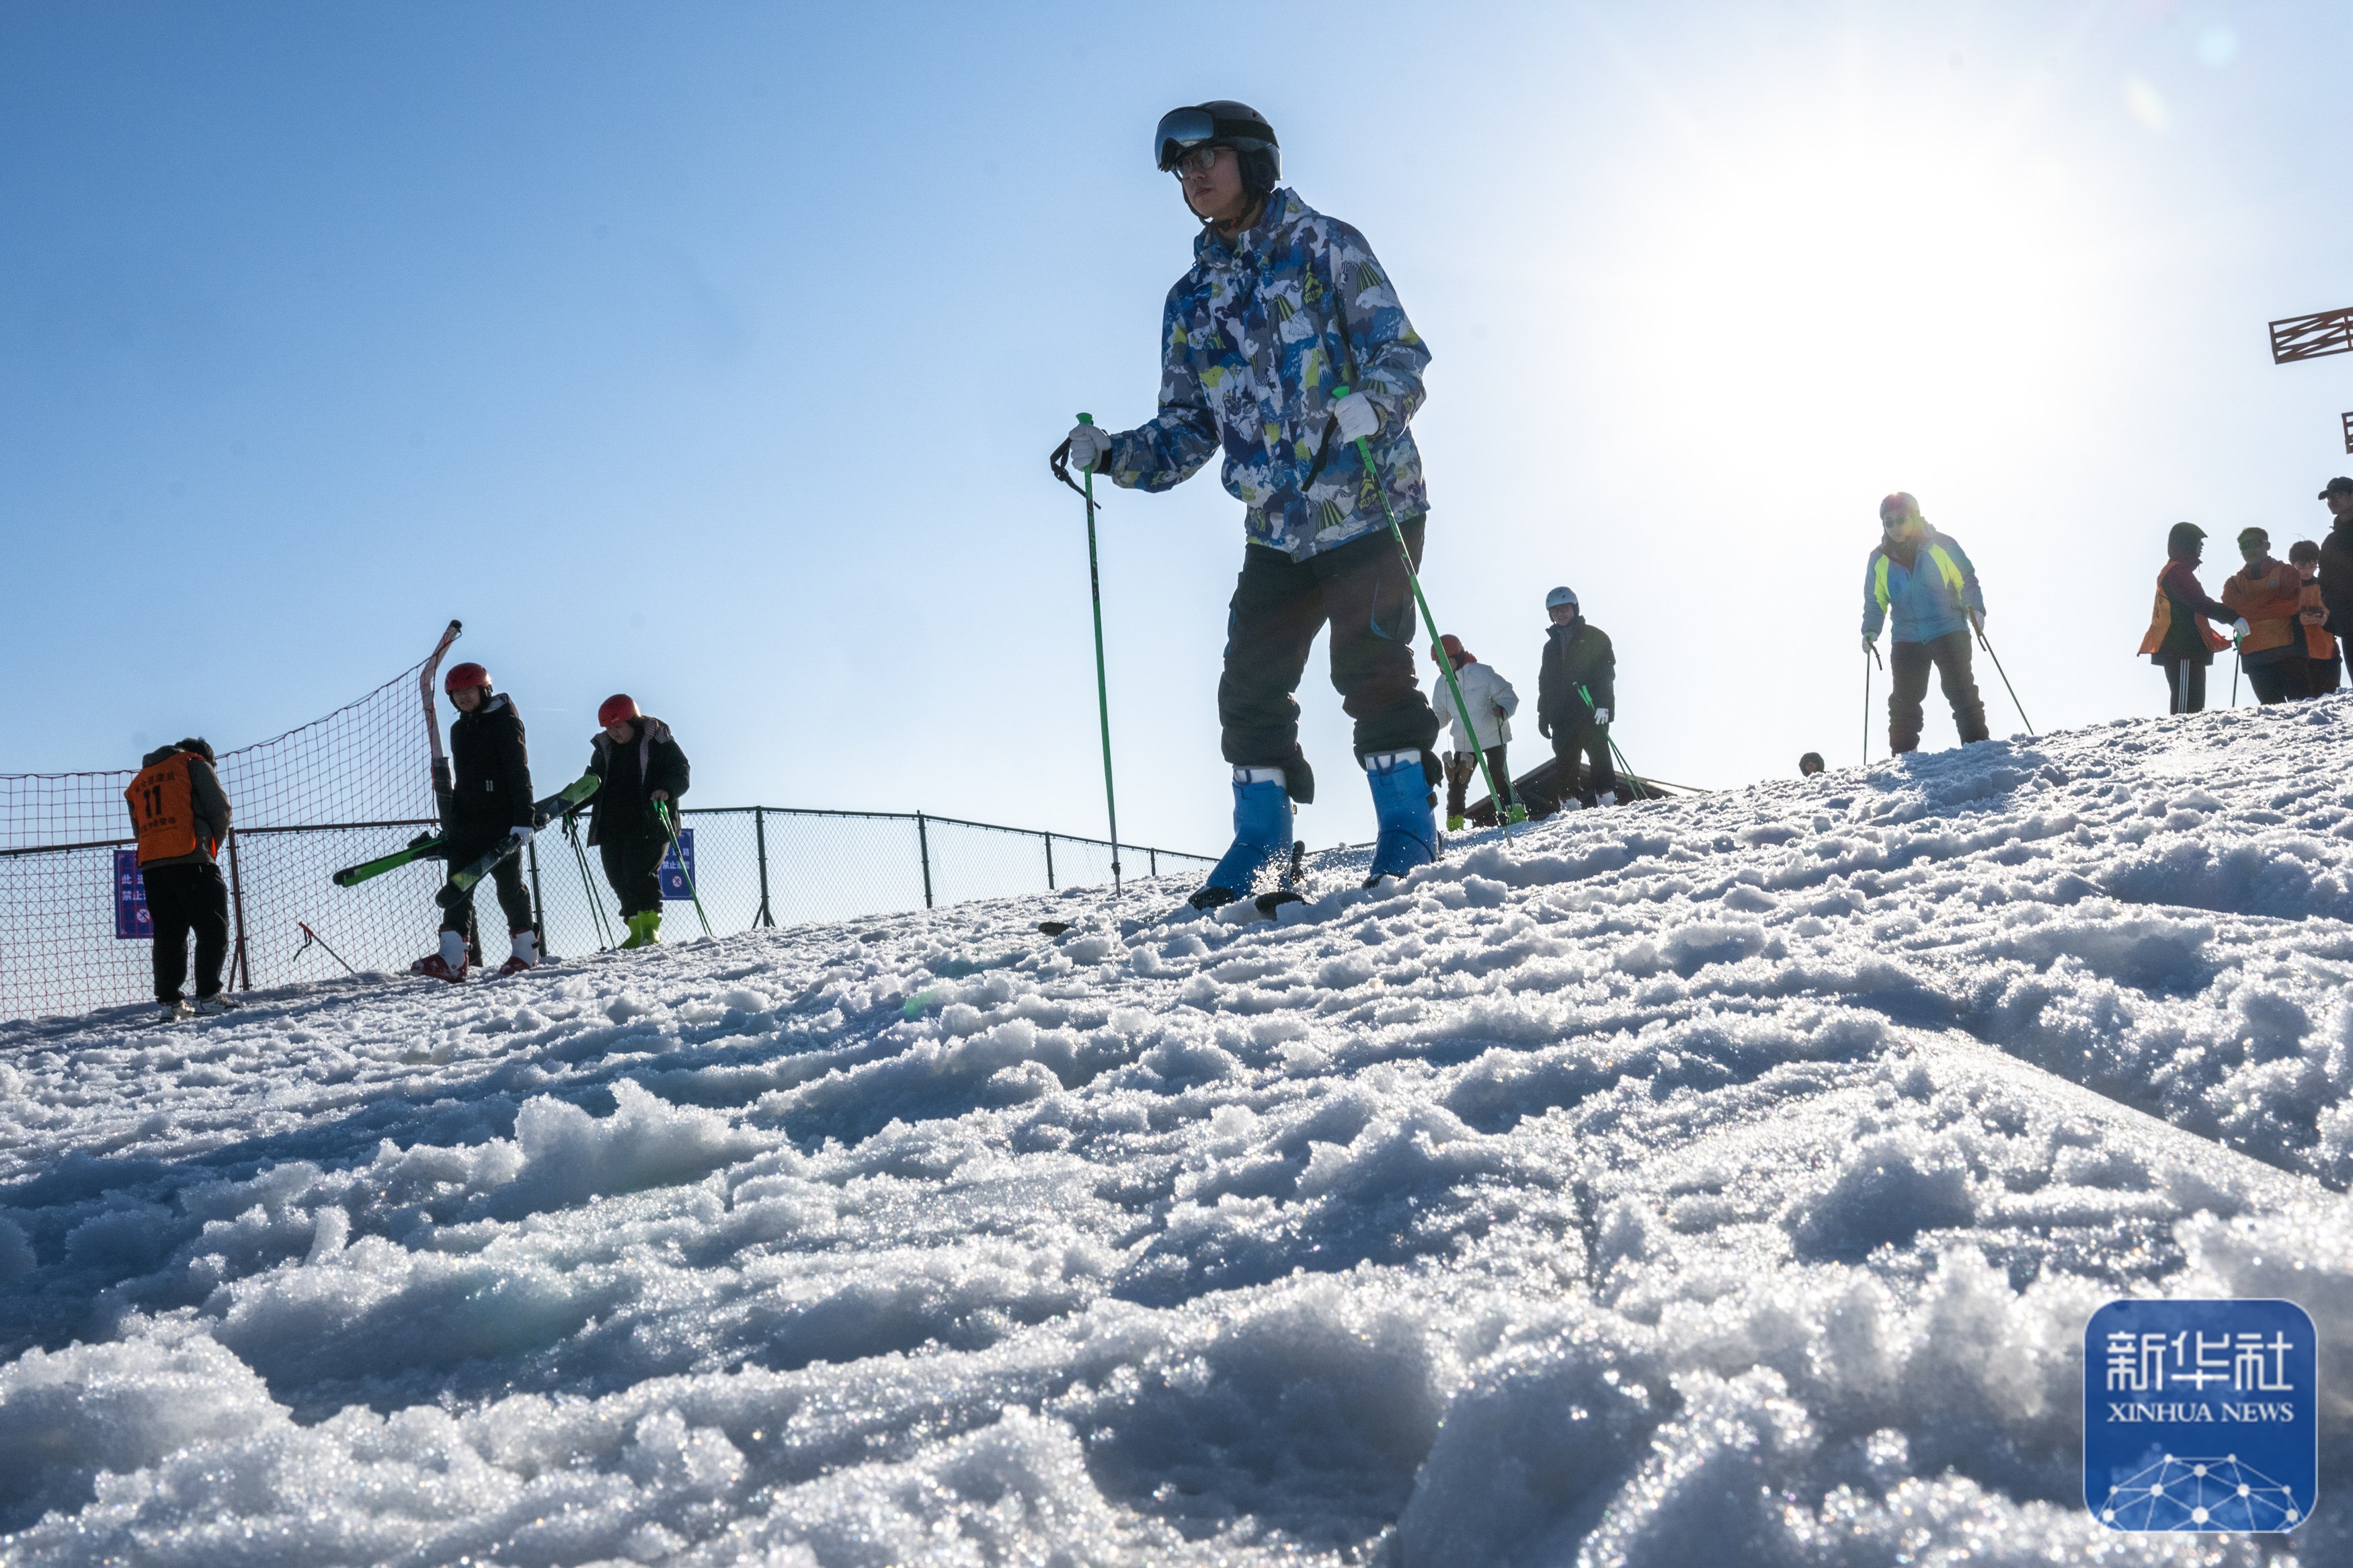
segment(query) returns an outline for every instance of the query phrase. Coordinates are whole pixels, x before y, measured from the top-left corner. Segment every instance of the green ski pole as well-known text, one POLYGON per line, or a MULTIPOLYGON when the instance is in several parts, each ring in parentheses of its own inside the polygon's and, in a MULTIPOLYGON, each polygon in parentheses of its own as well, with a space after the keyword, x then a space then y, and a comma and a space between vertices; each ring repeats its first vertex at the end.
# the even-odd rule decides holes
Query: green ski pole
POLYGON ((670 814, 665 802, 658 800, 654 804, 658 817, 664 826, 673 851, 677 856, 682 877, 698 914, 698 919, 707 938, 714 934, 700 900, 670 814))
MULTIPOLYGON (((1103 628, 1095 516, 1096 505, 1091 491, 1094 469, 1091 464, 1082 468, 1083 487, 1071 481, 1067 471, 1067 444, 1054 455, 1053 469, 1059 479, 1082 494, 1085 506, 1091 593, 1098 681, 1099 721, 1105 783, 1107 821, 1111 842, 1115 899, 1122 891, 1122 868, 1120 860, 1112 753, 1109 736, 1107 682, 1103 628)), ((1083 412, 1077 414, 1078 424, 1092 426, 1092 415, 1083 412)))
MULTIPOLYGON (((1448 655, 1438 639, 1440 633, 1419 580, 1416 565, 1384 488, 1377 481, 1366 438, 1360 437, 1354 442, 1366 474, 1373 478, 1392 537, 1398 546, 1405 570, 1424 625, 1428 626, 1433 638, 1433 654, 1442 671, 1457 713, 1463 716, 1466 728, 1470 730, 1474 757, 1496 809, 1498 822, 1507 840, 1513 836, 1502 792, 1498 789, 1484 752, 1477 746, 1477 733, 1448 655)), ((1350 388, 1343 384, 1334 388, 1335 401, 1350 395, 1350 388)))

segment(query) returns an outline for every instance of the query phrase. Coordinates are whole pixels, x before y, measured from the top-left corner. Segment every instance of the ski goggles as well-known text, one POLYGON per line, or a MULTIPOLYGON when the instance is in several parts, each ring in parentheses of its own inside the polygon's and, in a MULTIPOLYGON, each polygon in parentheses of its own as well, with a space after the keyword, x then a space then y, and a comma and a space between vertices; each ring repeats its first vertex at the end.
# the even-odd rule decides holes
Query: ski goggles
POLYGON ((1273 149, 1276 145, 1265 125, 1254 120, 1219 119, 1209 109, 1196 106, 1173 110, 1161 118, 1154 136, 1155 164, 1163 172, 1175 172, 1180 160, 1207 146, 1226 146, 1240 152, 1273 149))

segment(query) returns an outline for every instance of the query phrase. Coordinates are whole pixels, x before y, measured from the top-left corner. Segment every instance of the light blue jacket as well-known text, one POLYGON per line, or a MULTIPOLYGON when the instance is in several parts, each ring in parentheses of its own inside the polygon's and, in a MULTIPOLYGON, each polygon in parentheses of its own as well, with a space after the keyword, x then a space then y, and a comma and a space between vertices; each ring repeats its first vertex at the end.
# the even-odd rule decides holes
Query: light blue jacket
POLYGON ((1908 569, 1889 554, 1884 543, 1873 550, 1866 565, 1862 630, 1864 637, 1876 638, 1885 619, 1892 616, 1894 642, 1926 642, 1968 626, 1968 612, 1984 616, 1984 599, 1972 565, 1960 546, 1951 538, 1930 527, 1917 544, 1914 567, 1908 569))

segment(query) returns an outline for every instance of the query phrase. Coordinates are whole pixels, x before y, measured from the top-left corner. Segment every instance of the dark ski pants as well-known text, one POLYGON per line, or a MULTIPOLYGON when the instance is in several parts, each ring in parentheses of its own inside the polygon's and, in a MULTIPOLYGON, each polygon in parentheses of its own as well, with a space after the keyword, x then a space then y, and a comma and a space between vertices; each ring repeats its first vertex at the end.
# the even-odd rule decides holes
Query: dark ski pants
POLYGON ((2334 693, 2341 688, 2341 661, 2338 654, 2333 653, 2327 659, 2307 659, 2309 683, 2312 696, 2334 693))
POLYGON ((1598 805, 1598 795, 1616 792, 1619 783, 1613 767, 1607 727, 1587 723, 1568 724, 1555 723, 1552 740, 1558 773, 1556 796, 1564 800, 1573 793, 1588 807, 1598 805), (1587 778, 1582 787, 1577 785, 1577 772, 1580 761, 1586 765, 1587 778))
MULTIPOLYGON (((517 853, 500 860, 491 875, 510 934, 534 930, 532 903, 524 884, 522 854, 517 853)), ((460 829, 451 832, 448 858, 451 870, 463 868, 506 839, 511 829, 503 826, 491 829, 460 829)), ((440 930, 465 932, 470 929, 473 914, 473 896, 479 889, 479 883, 446 911, 440 930)))
POLYGON ((660 910, 662 901, 658 871, 667 847, 667 840, 616 835, 600 838, 599 850, 604 871, 617 900, 619 912, 626 919, 636 914, 660 910))
POLYGON ((208 862, 184 862, 143 868, 142 877, 153 935, 153 963, 156 998, 165 1005, 182 1000, 182 987, 188 975, 188 937, 194 932, 195 947, 195 996, 202 1000, 221 992, 229 936, 228 892, 218 866, 208 862))
POLYGON ((2309 681, 2309 659, 2292 656, 2262 663, 2248 661, 2242 666, 2249 683, 2260 704, 2270 705, 2291 700, 2307 699, 2313 695, 2309 681))
MULTIPOLYGON (((1464 814, 1467 787, 1479 773, 1477 758, 1471 752, 1454 752, 1446 755, 1445 765, 1448 786, 1448 815, 1459 816, 1464 814)), ((1499 809, 1509 806, 1515 799, 1506 759, 1506 745, 1499 744, 1484 752, 1488 773, 1493 777, 1499 809)))
POLYGON ((1920 743, 1924 702, 1932 662, 1939 677, 1943 693, 1950 705, 1961 743, 1987 740, 1989 734, 1983 703, 1973 677, 1970 633, 1965 628, 1923 642, 1894 642, 1889 656, 1893 690, 1889 700, 1890 747, 1894 753, 1913 752, 1920 743))
MULTIPOLYGON (((1294 767, 1299 762, 1297 688, 1317 632, 1330 625, 1330 677, 1355 724, 1356 755, 1412 750, 1429 753, 1440 730, 1439 719, 1415 681, 1417 618, 1409 581, 1395 541, 1385 528, 1300 563, 1265 545, 1249 545, 1229 608, 1229 635, 1219 693, 1223 756, 1234 765, 1294 767)), ((1400 524, 1418 569, 1425 520, 1419 517, 1400 524)))
POLYGON ((2163 656, 2159 661, 2168 679, 2169 714, 2197 713, 2205 707, 2208 666, 2204 661, 2179 656, 2163 656))

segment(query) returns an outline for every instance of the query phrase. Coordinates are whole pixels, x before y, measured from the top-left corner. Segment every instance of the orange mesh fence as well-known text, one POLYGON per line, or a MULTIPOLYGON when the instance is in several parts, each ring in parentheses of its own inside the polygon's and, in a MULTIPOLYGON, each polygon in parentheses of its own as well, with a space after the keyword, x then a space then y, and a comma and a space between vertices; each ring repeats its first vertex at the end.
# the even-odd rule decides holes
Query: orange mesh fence
MULTIPOLYGON (((218 753, 216 765, 236 824, 219 858, 233 892, 229 988, 269 988, 361 972, 397 972, 431 947, 445 867, 437 859, 403 867, 347 889, 331 883, 332 871, 394 851, 437 825, 423 711, 414 668, 321 720, 254 745, 218 753)), ((932 907, 968 900, 1111 881, 1111 847, 1101 841, 933 816, 764 807, 687 808, 681 813, 702 908, 716 934, 932 907)), ((72 1013, 143 1001, 152 995, 152 939, 119 934, 117 853, 133 846, 123 795, 136 769, 103 773, 0 775, 0 1020, 72 1013)), ((575 956, 607 948, 624 930, 596 853, 552 825, 527 850, 527 875, 548 953, 575 956)), ((1207 864, 1207 857, 1123 845, 1121 870, 1131 880, 1207 864)), ((701 934, 690 903, 666 903, 666 935, 701 934)))

